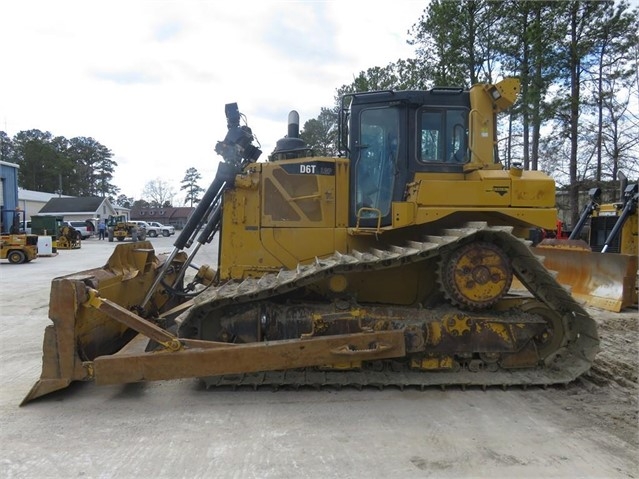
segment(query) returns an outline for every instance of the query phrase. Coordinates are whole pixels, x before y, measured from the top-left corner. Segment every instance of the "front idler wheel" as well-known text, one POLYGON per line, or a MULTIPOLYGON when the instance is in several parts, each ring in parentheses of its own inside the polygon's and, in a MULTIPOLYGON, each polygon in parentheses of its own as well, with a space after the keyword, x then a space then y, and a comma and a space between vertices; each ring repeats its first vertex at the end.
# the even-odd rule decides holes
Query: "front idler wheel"
POLYGON ((566 333, 567 329, 562 316, 545 305, 537 301, 531 301, 521 305, 521 310, 526 313, 537 314, 546 321, 546 325, 542 332, 535 337, 536 348, 540 359, 547 365, 551 364, 555 357, 563 351, 564 347, 568 343, 568 338, 566 333))

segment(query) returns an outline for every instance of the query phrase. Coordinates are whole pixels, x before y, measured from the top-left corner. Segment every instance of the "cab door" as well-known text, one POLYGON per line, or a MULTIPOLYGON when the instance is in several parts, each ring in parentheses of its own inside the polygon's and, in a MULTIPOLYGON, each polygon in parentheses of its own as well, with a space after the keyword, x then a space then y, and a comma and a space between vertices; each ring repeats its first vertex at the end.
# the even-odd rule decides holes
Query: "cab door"
POLYGON ((397 106, 383 106, 370 106, 354 109, 351 119, 351 177, 350 222, 351 226, 358 225, 362 227, 389 226, 392 222, 392 202, 401 200, 404 189, 403 185, 406 168, 406 142, 402 141, 401 132, 406 130, 402 124, 403 110, 397 106))

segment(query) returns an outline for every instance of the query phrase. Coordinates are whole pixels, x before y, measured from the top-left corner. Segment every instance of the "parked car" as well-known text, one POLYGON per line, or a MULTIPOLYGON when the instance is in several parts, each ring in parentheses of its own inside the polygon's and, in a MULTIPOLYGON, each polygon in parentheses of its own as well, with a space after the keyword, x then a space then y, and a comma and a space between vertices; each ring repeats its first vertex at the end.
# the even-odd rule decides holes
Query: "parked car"
POLYGON ((151 222, 146 222, 151 226, 157 228, 158 228, 163 236, 167 237, 175 234, 175 229, 173 226, 165 225, 162 224, 157 222, 151 222))
POLYGON ((63 224, 65 226, 70 226, 77 230, 81 235, 82 239, 85 240, 95 235, 95 228, 90 221, 64 221, 63 224))
POLYGON ((149 223, 145 221, 129 221, 129 223, 133 223, 135 224, 140 228, 142 228, 146 230, 146 236, 151 237, 156 237, 163 233, 162 232, 159 227, 153 226, 149 223))

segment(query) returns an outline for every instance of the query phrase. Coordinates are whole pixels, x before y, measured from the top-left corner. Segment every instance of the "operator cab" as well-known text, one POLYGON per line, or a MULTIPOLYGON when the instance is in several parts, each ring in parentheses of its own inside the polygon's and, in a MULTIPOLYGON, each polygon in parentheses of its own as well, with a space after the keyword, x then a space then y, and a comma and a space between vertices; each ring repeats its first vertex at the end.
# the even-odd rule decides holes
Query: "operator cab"
POLYGON ((446 173, 463 172, 464 164, 469 161, 468 146, 468 121, 470 110, 470 97, 468 91, 448 88, 439 88, 427 91, 384 91, 349 94, 342 99, 342 114, 340 118, 340 148, 351 161, 349 224, 364 227, 389 226, 392 222, 392 201, 403 201, 406 185, 412 181, 416 172, 437 172, 446 173))

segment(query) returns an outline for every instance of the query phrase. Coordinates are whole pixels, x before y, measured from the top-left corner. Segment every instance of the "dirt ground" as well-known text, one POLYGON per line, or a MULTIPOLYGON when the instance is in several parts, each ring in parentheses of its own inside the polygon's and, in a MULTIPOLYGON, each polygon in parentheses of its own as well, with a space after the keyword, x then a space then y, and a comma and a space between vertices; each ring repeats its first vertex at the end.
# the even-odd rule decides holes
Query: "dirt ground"
MULTIPOLYGON (((166 477, 279 478, 357 478, 556 477, 639 478, 639 315, 636 308, 618 314, 589 309, 599 325, 601 349, 590 373, 565 387, 490 389, 429 389, 425 390, 363 389, 278 391, 262 390, 205 390, 196 379, 117 386, 78 384, 21 408, 17 406, 40 374, 43 331, 48 321, 49 286, 52 278, 105 264, 114 244, 88 239, 79 251, 63 251, 56 257, 39 259, 26 265, 0 265, 0 478, 162 478, 166 477)), ((158 252, 170 251, 172 239, 158 238, 152 241, 158 252)), ((203 251, 208 262, 212 262, 216 251, 203 251)))
POLYGON ((590 372, 568 387, 567 395, 557 393, 558 403, 567 410, 584 408, 588 413, 588 420, 627 442, 631 448, 639 453, 639 387, 638 383, 639 361, 639 315, 636 309, 627 310, 618 314, 590 308, 589 312, 597 322, 601 345, 601 349, 590 372))

